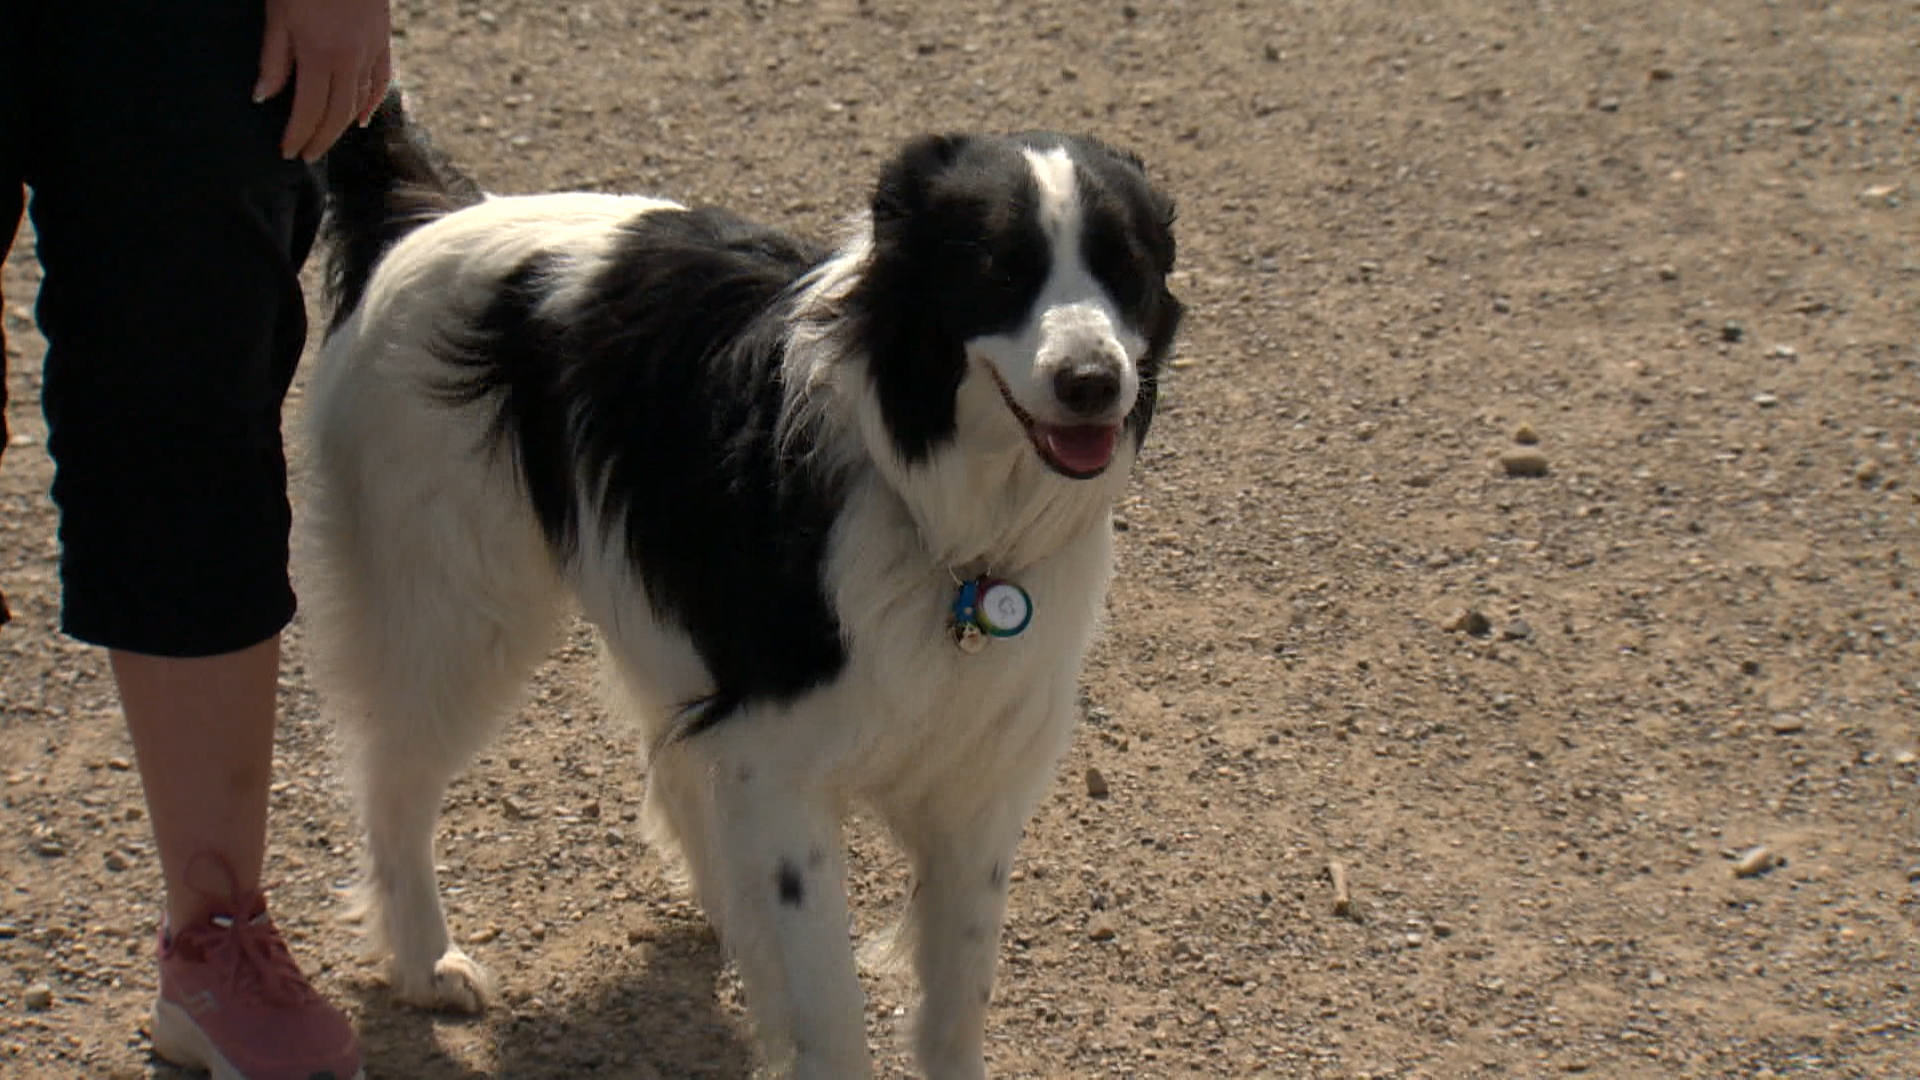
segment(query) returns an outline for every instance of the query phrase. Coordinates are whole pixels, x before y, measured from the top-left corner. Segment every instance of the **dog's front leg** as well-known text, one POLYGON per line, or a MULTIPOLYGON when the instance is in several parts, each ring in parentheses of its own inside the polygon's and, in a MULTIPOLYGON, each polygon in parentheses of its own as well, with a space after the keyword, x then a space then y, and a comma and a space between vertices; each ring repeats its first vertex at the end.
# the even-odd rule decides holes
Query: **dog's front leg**
POLYGON ((862 1080, 872 1074, 865 1036, 865 1006, 850 943, 844 855, 837 806, 762 755, 722 763, 713 776, 716 852, 710 853, 719 877, 713 898, 723 910, 714 913, 744 982, 750 1008, 774 1073, 792 1080, 862 1080))
POLYGON ((991 995, 1015 849, 1025 817, 1026 804, 1016 797, 972 815, 957 811, 931 816, 902 834, 913 855, 916 881, 907 921, 913 944, 913 958, 923 991, 915 1038, 917 1058, 928 1080, 982 1080, 986 1075, 983 1050, 985 1019, 991 995))

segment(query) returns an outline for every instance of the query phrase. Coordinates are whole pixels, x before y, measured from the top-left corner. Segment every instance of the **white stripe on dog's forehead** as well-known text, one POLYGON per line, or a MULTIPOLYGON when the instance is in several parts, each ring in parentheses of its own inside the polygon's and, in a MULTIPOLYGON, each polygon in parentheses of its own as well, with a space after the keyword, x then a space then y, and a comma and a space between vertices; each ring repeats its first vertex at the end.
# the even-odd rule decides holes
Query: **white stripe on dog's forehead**
POLYGON ((1038 217, 1043 228, 1056 245, 1068 247, 1077 243, 1081 217, 1075 168, 1072 158, 1064 148, 1056 147, 1048 150, 1028 149, 1024 151, 1039 192, 1038 217))

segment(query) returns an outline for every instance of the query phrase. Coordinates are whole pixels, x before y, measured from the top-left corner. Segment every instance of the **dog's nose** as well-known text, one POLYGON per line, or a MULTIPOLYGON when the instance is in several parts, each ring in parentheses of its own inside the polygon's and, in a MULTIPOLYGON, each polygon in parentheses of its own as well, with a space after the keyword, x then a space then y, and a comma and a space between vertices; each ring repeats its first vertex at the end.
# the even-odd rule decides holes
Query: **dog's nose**
POLYGON ((1060 403, 1078 416, 1096 416, 1109 411, 1118 397, 1121 386, 1121 374, 1117 364, 1102 358, 1086 358, 1073 361, 1056 370, 1053 378, 1054 392, 1060 403))

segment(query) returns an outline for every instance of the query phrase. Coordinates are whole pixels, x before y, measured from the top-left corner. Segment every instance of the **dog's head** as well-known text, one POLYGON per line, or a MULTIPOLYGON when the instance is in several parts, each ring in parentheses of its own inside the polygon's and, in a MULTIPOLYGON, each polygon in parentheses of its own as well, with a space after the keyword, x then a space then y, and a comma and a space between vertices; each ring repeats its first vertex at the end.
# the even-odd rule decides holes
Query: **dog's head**
POLYGON ((1102 475, 1123 450, 1129 461, 1151 423, 1159 371, 1171 346, 1183 309, 1166 285, 1175 257, 1172 202, 1150 184, 1138 159, 1085 137, 1034 134, 1011 137, 933 136, 910 142, 884 170, 872 203, 872 251, 854 299, 866 321, 871 378, 894 449, 911 466, 957 438, 979 438, 1026 445, 1054 474, 1078 481, 1102 475), (963 416, 963 400, 987 403, 973 421, 963 416))

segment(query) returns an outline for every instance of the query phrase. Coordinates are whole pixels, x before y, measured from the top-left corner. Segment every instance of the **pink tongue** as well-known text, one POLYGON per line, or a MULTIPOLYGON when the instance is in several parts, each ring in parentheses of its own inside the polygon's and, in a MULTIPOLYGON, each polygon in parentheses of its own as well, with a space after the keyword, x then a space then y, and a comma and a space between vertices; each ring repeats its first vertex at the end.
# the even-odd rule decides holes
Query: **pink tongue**
POLYGON ((1073 473, 1093 473, 1104 469, 1112 459, 1119 426, 1047 426, 1038 429, 1048 453, 1059 466, 1073 473))

